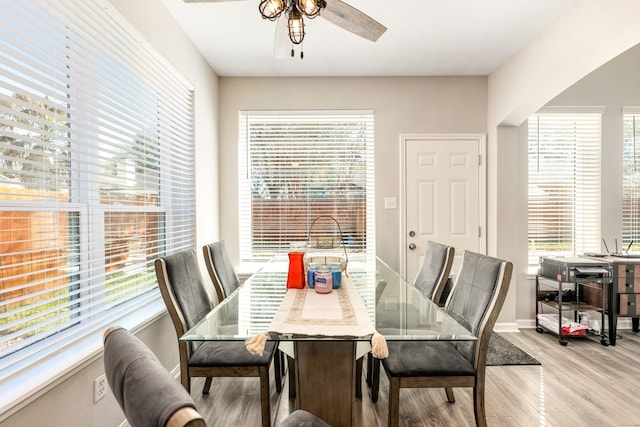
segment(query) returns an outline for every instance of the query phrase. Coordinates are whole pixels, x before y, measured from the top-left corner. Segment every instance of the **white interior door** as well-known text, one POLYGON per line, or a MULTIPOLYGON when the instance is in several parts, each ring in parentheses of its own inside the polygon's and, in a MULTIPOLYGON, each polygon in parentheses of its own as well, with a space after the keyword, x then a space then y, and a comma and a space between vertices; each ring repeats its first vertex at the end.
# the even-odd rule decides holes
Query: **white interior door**
POLYGON ((403 199, 404 221, 401 253, 404 257, 400 264, 405 266, 404 274, 408 281, 413 281, 425 254, 427 241, 432 240, 455 247, 456 253, 451 274, 456 274, 459 268, 462 254, 465 249, 484 253, 486 248, 485 227, 485 203, 486 185, 484 161, 485 157, 485 135, 406 135, 401 137, 404 167, 403 186, 403 199))

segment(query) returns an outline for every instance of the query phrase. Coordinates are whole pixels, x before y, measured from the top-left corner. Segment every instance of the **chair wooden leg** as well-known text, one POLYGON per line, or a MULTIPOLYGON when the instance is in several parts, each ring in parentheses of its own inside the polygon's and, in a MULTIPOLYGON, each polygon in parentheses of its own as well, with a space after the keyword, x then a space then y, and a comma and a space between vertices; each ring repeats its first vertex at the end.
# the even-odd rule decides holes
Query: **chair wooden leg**
POLYGON ((377 402, 379 394, 380 374, 380 363, 381 365, 380 359, 374 358, 372 356, 372 377, 371 396, 372 402, 375 403, 377 402))
POLYGON ((295 364, 294 366, 295 361, 294 359, 288 356, 287 357, 288 366, 289 384, 289 398, 292 399, 296 397, 296 385, 295 368, 295 364))
POLYGON ((372 386, 372 379, 373 361, 373 357, 371 353, 370 352, 366 355, 367 361, 366 382, 368 387, 371 388, 372 386))
POLYGON ((210 389, 212 382, 212 377, 206 377, 205 383, 203 389, 203 394, 209 394, 210 389))
POLYGON ((399 422, 399 395, 400 389, 399 378, 389 377, 389 383, 388 418, 388 427, 397 427, 399 422))
POLYGON ((188 371, 188 367, 184 366, 181 363, 181 374, 180 376, 182 385, 189 394, 190 392, 190 385, 191 379, 188 371))
POLYGON ((454 388, 446 386, 448 387, 445 387, 445 390, 448 402, 453 403, 455 403, 455 398, 453 390, 453 389, 454 388))
POLYGON ((260 366, 260 385, 261 405, 262 427, 271 427, 270 397, 269 384, 269 370, 268 366, 260 366))
POLYGON ((474 395, 474 409, 476 424, 477 427, 486 427, 487 425, 484 396, 484 388, 476 384, 473 391, 474 395))
POLYGON ((272 363, 274 367, 275 380, 276 386, 276 390, 279 394, 282 390, 283 380, 283 372, 282 355, 280 350, 276 350, 272 363))
POLYGON ((362 397, 362 380, 363 362, 364 356, 356 360, 355 379, 356 383, 355 384, 355 392, 356 398, 361 399, 362 397))

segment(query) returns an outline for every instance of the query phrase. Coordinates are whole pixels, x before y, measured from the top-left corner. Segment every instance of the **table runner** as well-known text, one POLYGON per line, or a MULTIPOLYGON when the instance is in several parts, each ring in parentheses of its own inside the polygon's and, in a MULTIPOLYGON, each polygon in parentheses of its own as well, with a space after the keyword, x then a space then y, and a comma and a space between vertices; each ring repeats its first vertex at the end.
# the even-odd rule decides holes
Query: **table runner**
POLYGON ((306 287, 302 289, 288 289, 266 333, 253 338, 247 342, 247 349, 254 354, 261 354, 266 340, 269 333, 310 337, 333 337, 356 338, 371 336, 372 354, 379 359, 389 356, 385 338, 377 332, 367 312, 365 304, 350 277, 343 275, 341 287, 327 294, 321 294, 310 288, 306 287))

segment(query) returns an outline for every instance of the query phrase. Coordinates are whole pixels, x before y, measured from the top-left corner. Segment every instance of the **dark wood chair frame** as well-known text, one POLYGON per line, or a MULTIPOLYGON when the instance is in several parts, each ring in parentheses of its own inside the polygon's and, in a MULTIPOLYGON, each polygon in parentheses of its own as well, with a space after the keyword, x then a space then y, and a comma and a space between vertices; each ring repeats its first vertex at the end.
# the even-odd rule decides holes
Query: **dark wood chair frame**
MULTIPOLYGON (((474 365, 475 375, 467 376, 446 376, 392 377, 387 370, 384 361, 385 371, 389 380, 389 397, 388 426, 393 427, 398 427, 400 395, 400 388, 445 388, 447 398, 450 403, 454 403, 453 387, 473 387, 474 412, 477 427, 487 427, 485 408, 485 393, 486 359, 489 341, 492 331, 505 299, 508 289, 513 267, 511 262, 501 261, 495 291, 490 299, 479 324, 474 352, 474 365)), ((447 305, 454 294, 453 290, 447 301, 447 305)))
MULTIPOLYGON (((189 360, 191 356, 191 348, 190 343, 178 339, 180 365, 180 376, 182 384, 189 393, 191 389, 191 377, 206 377, 202 394, 208 394, 210 389, 213 377, 260 377, 262 427, 271 427, 270 395, 269 386, 269 365, 241 366, 221 366, 199 367, 189 366, 189 360)), ((161 294, 173 323, 178 338, 185 334, 188 330, 186 321, 181 311, 171 288, 171 284, 167 280, 168 275, 164 260, 160 258, 155 260, 155 268, 161 294)))
MULTIPOLYGON (((226 292, 223 283, 224 278, 219 275, 214 260, 213 249, 216 245, 220 249, 226 252, 225 240, 220 241, 205 245, 201 248, 207 271, 212 282, 219 302, 223 300, 228 296, 226 292)), ((277 350, 275 355, 276 359, 274 366, 276 381, 276 389, 279 394, 282 390, 283 380, 287 372, 285 361, 285 355, 282 351, 277 350)), ((290 397, 295 397, 295 388, 293 374, 293 370, 289 368, 289 393, 290 397)), ((232 270, 235 283, 228 287, 236 288, 239 284, 239 280, 232 266, 230 264, 225 267, 232 270)), ((289 358, 289 366, 293 365, 293 359, 289 358)))
MULTIPOLYGON (((439 272, 433 275, 437 277, 435 281, 422 288, 422 291, 428 290, 431 294, 425 295, 434 302, 440 305, 441 300, 449 278, 455 254, 455 248, 432 241, 428 241, 428 250, 435 246, 439 246, 444 250, 445 254, 442 264, 437 267, 439 272)), ((372 402, 377 402, 379 395, 380 360, 372 357, 371 352, 367 356, 367 369, 366 382, 370 390, 372 402)), ((420 277, 420 273, 425 268, 433 267, 424 265, 427 260, 425 256, 421 270, 414 281, 414 287, 416 282, 420 277)), ((381 296, 377 293, 376 304, 381 296)), ((360 378, 357 371, 355 377, 360 378)))

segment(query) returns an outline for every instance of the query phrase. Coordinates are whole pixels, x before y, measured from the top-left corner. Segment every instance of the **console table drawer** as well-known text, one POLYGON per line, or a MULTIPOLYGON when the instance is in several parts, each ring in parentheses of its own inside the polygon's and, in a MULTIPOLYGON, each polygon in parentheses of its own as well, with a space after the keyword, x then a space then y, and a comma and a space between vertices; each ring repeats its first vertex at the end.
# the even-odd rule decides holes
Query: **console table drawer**
POLYGON ((619 294, 619 300, 618 311, 620 315, 634 316, 640 314, 637 304, 640 300, 640 294, 619 294))
POLYGON ((617 286, 617 292, 621 294, 624 293, 633 293, 640 292, 640 264, 623 264, 617 266, 617 276, 616 280, 617 286))

